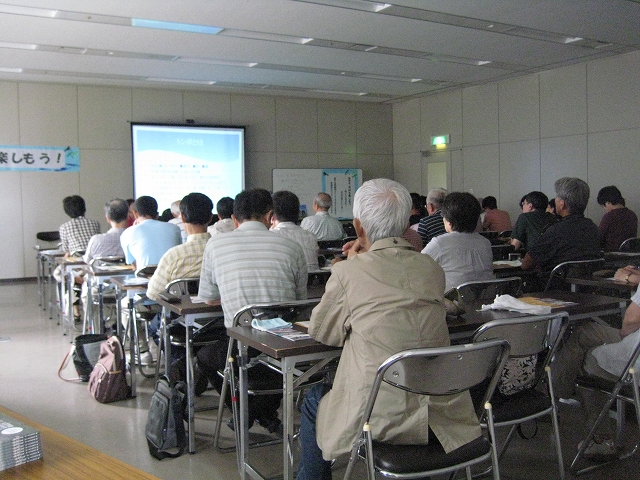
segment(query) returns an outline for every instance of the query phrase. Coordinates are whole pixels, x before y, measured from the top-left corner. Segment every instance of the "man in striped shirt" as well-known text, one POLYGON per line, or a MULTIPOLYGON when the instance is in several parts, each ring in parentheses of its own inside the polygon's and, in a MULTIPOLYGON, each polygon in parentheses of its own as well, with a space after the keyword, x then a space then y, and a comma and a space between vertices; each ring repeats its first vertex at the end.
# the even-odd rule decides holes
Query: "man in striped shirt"
POLYGON ((435 237, 446 233, 444 226, 444 221, 441 214, 442 203, 448 192, 442 188, 437 188, 429 191, 427 195, 426 208, 429 215, 421 219, 418 226, 418 232, 422 239, 423 247, 425 246, 435 237))
MULTIPOLYGON (((245 306, 257 303, 270 303, 306 299, 308 273, 306 259, 301 246, 293 240, 268 230, 273 210, 272 195, 265 189, 253 189, 242 192, 235 197, 233 220, 237 227, 234 231, 211 237, 205 249, 200 278, 199 297, 211 305, 221 301, 226 327, 232 327, 235 313, 245 306)), ((249 410, 249 427, 255 420, 270 431, 275 431, 280 423, 276 415, 282 395, 260 395, 250 397, 249 410)), ((198 362, 201 368, 206 371, 212 384, 220 391, 222 384, 216 372, 225 367, 228 338, 210 347, 205 347, 198 352, 198 362)), ((250 374, 265 378, 274 373, 269 368, 256 366, 251 369, 250 374)), ((273 379, 274 388, 281 388, 282 380, 277 373, 273 379)))
POLYGON ((78 195, 74 195, 63 198, 63 207, 65 212, 72 218, 60 226, 59 231, 62 247, 67 256, 75 252, 85 252, 88 243, 92 236, 100 233, 100 225, 97 221, 85 218, 86 206, 84 199, 78 195))

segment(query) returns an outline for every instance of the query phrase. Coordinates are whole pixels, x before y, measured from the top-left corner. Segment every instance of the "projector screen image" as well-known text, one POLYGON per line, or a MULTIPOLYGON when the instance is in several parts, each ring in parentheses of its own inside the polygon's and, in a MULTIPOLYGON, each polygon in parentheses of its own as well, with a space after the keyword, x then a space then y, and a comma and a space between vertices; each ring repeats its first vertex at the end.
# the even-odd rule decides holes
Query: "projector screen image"
POLYGON ((184 125, 168 125, 132 123, 132 139, 134 194, 135 198, 146 195, 157 199, 159 213, 170 207, 171 203, 192 192, 199 192, 208 195, 214 204, 222 197, 227 196, 234 198, 244 187, 244 127, 227 127, 184 125))

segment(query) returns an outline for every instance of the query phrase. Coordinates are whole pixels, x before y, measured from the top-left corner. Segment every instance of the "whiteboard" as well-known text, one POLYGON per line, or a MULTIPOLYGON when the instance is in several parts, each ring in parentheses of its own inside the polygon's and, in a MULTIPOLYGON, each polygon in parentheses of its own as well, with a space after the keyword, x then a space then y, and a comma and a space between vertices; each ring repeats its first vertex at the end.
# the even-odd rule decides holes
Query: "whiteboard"
POLYGON ((362 183, 362 169, 273 169, 273 191, 287 190, 296 194, 300 200, 301 208, 308 215, 313 215, 313 202, 316 195, 320 192, 324 192, 332 196, 332 206, 328 213, 341 220, 348 220, 353 219, 353 197, 357 189, 362 183))

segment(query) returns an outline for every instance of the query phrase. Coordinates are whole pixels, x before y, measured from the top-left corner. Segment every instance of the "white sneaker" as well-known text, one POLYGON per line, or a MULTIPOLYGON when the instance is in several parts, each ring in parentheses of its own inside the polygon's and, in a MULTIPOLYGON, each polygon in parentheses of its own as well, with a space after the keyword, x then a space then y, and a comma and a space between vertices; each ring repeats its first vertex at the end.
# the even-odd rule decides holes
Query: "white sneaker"
MULTIPOLYGON (((617 449, 613 441, 614 440, 606 439, 598 443, 596 441, 592 440, 585 450, 584 455, 585 458, 598 461, 606 461, 611 459, 617 457, 617 449)), ((580 442, 577 448, 581 448, 583 442, 580 442)))

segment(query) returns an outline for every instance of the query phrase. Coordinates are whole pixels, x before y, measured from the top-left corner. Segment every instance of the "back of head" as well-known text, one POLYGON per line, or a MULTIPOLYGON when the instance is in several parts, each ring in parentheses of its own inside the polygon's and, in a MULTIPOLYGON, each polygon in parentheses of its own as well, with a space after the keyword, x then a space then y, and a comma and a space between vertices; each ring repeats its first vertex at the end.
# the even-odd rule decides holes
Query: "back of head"
POLYGON ((482 203, 482 208, 497 209, 497 201, 495 197, 491 196, 488 196, 483 198, 482 203))
POLYGON ((385 238, 402 236, 408 226, 412 202, 408 190, 400 184, 389 179, 380 178, 364 182, 354 195, 353 216, 359 220, 369 240, 372 244, 376 241, 385 238))
POLYGON ((84 215, 86 211, 86 205, 84 200, 81 196, 77 195, 74 195, 63 198, 63 207, 66 214, 72 218, 76 218, 84 215))
POLYGON ((281 222, 297 222, 299 215, 300 203, 298 197, 293 192, 287 191, 279 191, 272 194, 273 202, 273 208, 276 219, 281 222))
POLYGON ((233 213, 234 209, 234 200, 229 197, 223 197, 216 203, 216 209, 219 219, 225 219, 230 218, 233 213))
POLYGON ((584 212, 588 203, 590 192, 589 186, 581 179, 573 177, 563 177, 555 182, 556 198, 560 198, 565 202, 570 214, 577 215, 582 215, 584 212))
POLYGON ((127 220, 129 211, 129 205, 127 201, 123 199, 117 198, 111 200, 105 204, 105 213, 109 220, 117 223, 121 223, 127 220))
POLYGON ((199 225, 208 225, 212 217, 213 203, 211 199, 208 196, 201 193, 191 193, 187 195, 179 202, 180 212, 183 216, 185 223, 199 225))
POLYGON ((175 217, 177 217, 179 216, 181 212, 180 205, 181 201, 179 200, 173 202, 172 203, 170 207, 171 214, 175 217))
POLYGON ((532 191, 525 196, 525 200, 532 205, 535 210, 545 210, 548 205, 548 197, 543 192, 537 191, 532 191))
POLYGON ((448 193, 447 189, 441 188, 436 188, 430 190, 427 195, 426 200, 426 204, 432 204, 436 210, 441 210, 443 202, 448 193))
POLYGON ((451 225, 453 231, 469 233, 473 233, 476 229, 478 224, 478 220, 482 210, 477 198, 471 194, 466 192, 452 192, 446 197, 442 207, 442 215, 451 225))
POLYGON ((625 201, 619 189, 615 186, 606 186, 601 189, 598 194, 597 199, 598 204, 604 206, 608 202, 614 205, 621 205, 625 206, 625 201))
POLYGON ((259 220, 271 210, 273 209, 273 204, 271 195, 266 189, 256 188, 255 189, 245 190, 237 195, 234 202, 234 214, 237 221, 241 222, 249 220, 259 220))
POLYGON ((136 210, 140 216, 147 217, 155 218, 158 213, 158 208, 157 201, 153 197, 147 196, 142 196, 137 198, 134 205, 136 210))
POLYGON ((332 199, 330 195, 322 192, 321 192, 319 193, 318 193, 314 200, 314 202, 317 206, 319 208, 323 210, 327 210, 331 207, 332 203, 332 199))

